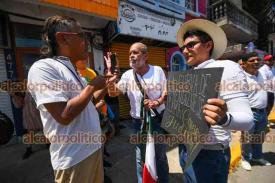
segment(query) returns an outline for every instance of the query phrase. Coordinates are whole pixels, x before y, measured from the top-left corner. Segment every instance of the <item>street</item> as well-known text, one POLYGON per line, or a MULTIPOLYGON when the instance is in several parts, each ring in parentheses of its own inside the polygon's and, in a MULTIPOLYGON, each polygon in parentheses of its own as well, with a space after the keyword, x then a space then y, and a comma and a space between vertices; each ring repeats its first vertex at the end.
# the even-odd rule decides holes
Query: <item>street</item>
MULTIPOLYGON (((4 146, 0 147, 0 183, 34 183, 38 182, 43 183, 48 183, 53 182, 53 172, 50 161, 49 153, 45 145, 34 145, 34 152, 27 160, 22 160, 21 158, 25 150, 25 145, 12 142, 4 146)), ((111 156, 107 160, 112 163, 112 167, 106 169, 106 173, 112 179, 113 183, 136 183, 134 148, 134 145, 128 144, 128 137, 130 133, 130 122, 126 121, 122 123, 128 128, 121 130, 121 135, 116 137, 107 145, 107 149, 111 156)), ((245 182, 254 183, 273 183, 275 179, 275 148, 274 143, 264 143, 264 157, 274 165, 265 167, 257 166, 253 166, 252 171, 248 172, 239 167, 238 167, 236 171, 230 174, 229 183, 241 183, 245 182)), ((168 157, 170 173, 170 182, 182 182, 182 173, 178 161, 178 148, 169 148, 167 153, 168 157)), ((269 135, 275 139, 275 129, 272 127, 269 135)))

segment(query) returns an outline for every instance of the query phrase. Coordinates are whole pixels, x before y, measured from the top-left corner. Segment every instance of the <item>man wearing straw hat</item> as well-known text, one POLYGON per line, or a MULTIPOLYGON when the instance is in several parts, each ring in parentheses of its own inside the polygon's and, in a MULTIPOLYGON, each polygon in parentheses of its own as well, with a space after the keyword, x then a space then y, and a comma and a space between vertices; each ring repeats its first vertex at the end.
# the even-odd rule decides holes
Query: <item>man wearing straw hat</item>
MULTIPOLYGON (((194 19, 182 24, 177 34, 177 42, 187 60, 187 64, 191 66, 194 69, 198 69, 219 67, 223 67, 224 71, 222 76, 220 89, 218 94, 218 98, 208 99, 207 103, 202 108, 205 120, 211 127, 208 135, 210 136, 212 140, 204 144, 202 149, 192 164, 196 180, 192 180, 190 181, 204 182, 208 183, 213 182, 217 182, 222 183, 227 181, 230 162, 230 152, 229 143, 231 139, 230 130, 249 130, 253 124, 253 115, 249 105, 246 78, 242 70, 237 63, 227 60, 219 61, 215 60, 222 56, 227 46, 227 39, 223 30, 213 22, 202 19, 194 19)), ((187 171, 184 175, 184 177, 190 176, 187 171)))

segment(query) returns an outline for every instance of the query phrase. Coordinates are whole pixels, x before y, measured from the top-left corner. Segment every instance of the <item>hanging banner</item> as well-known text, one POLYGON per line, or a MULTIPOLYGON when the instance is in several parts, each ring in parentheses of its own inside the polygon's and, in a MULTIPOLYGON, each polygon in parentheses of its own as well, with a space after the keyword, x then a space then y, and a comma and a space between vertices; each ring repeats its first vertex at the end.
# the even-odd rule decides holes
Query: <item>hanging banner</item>
POLYGON ((202 108, 209 98, 217 98, 222 74, 223 72, 223 68, 209 68, 205 69, 190 70, 183 72, 173 72, 169 73, 168 82, 168 96, 164 116, 162 122, 162 127, 172 135, 176 135, 181 144, 182 143, 185 144, 187 149, 187 159, 185 169, 190 166, 193 160, 194 160, 201 149, 203 144, 205 143, 207 139, 206 137, 209 131, 210 126, 208 124, 205 120, 202 112, 202 108))

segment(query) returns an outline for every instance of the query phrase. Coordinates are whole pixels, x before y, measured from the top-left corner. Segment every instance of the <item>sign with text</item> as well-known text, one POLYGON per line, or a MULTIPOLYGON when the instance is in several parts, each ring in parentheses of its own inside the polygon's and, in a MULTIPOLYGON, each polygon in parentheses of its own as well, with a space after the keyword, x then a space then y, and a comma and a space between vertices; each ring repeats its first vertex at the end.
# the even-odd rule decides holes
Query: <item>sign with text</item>
POLYGON ((16 80, 17 76, 16 70, 15 59, 14 53, 12 49, 4 49, 5 61, 7 73, 7 79, 12 80, 16 80))
POLYGON ((206 142, 210 126, 206 122, 203 115, 202 110, 203 106, 209 98, 217 98, 221 77, 223 72, 223 68, 209 68, 205 69, 190 70, 183 72, 173 72, 169 73, 168 82, 168 96, 164 116, 162 122, 162 127, 171 134, 177 135, 179 142, 185 144, 187 149, 187 160, 185 168, 189 167, 201 149, 202 145, 206 142))
POLYGON ((171 0, 128 0, 126 1, 131 2, 137 5, 145 8, 162 14, 165 15, 181 19, 182 20, 186 19, 185 18, 185 13, 186 7, 185 9, 185 4, 184 0, 177 0, 179 1, 171 0))
POLYGON ((135 36, 147 38, 176 43, 176 33, 180 26, 182 22, 181 20, 171 17, 161 15, 132 4, 120 1, 119 12, 119 16, 117 22, 120 34, 122 34, 135 36))

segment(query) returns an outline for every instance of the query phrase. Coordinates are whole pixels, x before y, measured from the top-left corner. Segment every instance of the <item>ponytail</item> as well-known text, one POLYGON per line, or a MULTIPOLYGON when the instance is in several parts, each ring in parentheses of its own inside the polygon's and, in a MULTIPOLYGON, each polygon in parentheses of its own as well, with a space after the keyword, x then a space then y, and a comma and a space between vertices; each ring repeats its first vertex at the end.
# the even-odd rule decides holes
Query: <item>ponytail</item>
POLYGON ((77 21, 74 19, 70 17, 66 16, 53 16, 46 19, 45 24, 42 31, 42 36, 43 44, 40 50, 41 58, 50 58, 57 55, 58 43, 57 45, 56 37, 55 37, 57 32, 70 32, 70 31, 73 26, 73 25, 77 24, 77 21))

